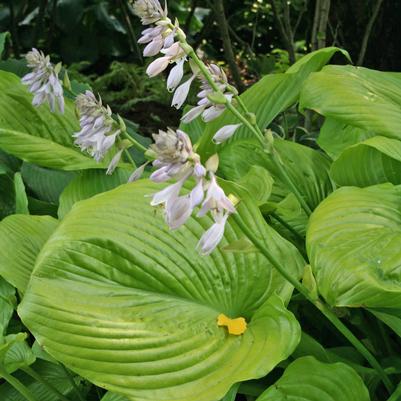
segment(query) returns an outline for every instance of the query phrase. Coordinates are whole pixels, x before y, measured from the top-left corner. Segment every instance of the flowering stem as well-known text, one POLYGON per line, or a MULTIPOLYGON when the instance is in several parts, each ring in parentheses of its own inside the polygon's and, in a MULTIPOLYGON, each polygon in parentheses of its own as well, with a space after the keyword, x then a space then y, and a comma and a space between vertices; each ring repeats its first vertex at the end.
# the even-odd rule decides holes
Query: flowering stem
POLYGON ((288 281, 309 301, 324 315, 345 338, 349 341, 377 372, 384 384, 387 390, 391 393, 393 389, 393 385, 386 373, 374 356, 363 344, 341 321, 332 311, 328 305, 322 300, 313 296, 307 287, 306 287, 289 273, 286 269, 282 267, 280 263, 266 248, 263 242, 258 239, 253 232, 242 220, 240 216, 236 213, 232 217, 241 229, 258 249, 269 261, 278 272, 288 281))
MULTIPOLYGON (((224 94, 214 81, 208 69, 202 60, 197 55, 193 48, 187 43, 185 34, 179 27, 177 30, 177 36, 181 44, 183 49, 199 68, 205 78, 214 91, 224 96, 224 94)), ((307 215, 311 215, 312 211, 302 195, 298 190, 296 186, 287 172, 283 163, 278 155, 273 148, 271 152, 273 161, 280 172, 283 179, 300 203, 307 215)), ((252 118, 249 119, 234 107, 227 98, 225 105, 230 112, 236 116, 255 136, 261 145, 265 150, 269 150, 269 146, 261 130, 256 121, 252 121, 252 118)), ((251 114, 242 99, 236 94, 234 89, 231 90, 245 114, 250 115, 251 114)), ((174 25, 170 24, 170 29, 175 29, 174 25)))
POLYGON ((130 154, 128 149, 124 149, 124 152, 126 156, 130 162, 133 166, 135 168, 137 167, 135 162, 131 155, 132 154, 130 154))
POLYGON ((147 148, 145 147, 137 141, 125 131, 122 133, 124 137, 132 143, 134 147, 135 147, 139 150, 145 153, 147 150, 147 148))

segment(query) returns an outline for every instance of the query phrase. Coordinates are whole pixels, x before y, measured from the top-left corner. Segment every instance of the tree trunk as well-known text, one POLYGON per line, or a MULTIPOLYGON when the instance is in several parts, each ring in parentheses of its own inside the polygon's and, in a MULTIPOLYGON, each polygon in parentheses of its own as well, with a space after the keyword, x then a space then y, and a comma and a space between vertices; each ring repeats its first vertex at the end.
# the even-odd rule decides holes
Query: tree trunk
POLYGON ((323 48, 326 46, 326 39, 328 22, 331 2, 331 0, 322 0, 321 2, 320 19, 318 33, 318 49, 323 48))
POLYGON ((235 59, 235 57, 229 33, 228 25, 225 13, 224 7, 223 0, 216 0, 216 5, 214 9, 215 15, 216 20, 219 26, 220 31, 226 60, 230 68, 233 78, 238 90, 241 92, 245 89, 245 87, 242 81, 239 69, 235 59))
POLYGON ((357 65, 360 65, 359 66, 363 64, 366 52, 369 39, 375 22, 379 13, 383 0, 377 0, 370 19, 366 27, 366 28, 362 43, 358 58, 357 65))

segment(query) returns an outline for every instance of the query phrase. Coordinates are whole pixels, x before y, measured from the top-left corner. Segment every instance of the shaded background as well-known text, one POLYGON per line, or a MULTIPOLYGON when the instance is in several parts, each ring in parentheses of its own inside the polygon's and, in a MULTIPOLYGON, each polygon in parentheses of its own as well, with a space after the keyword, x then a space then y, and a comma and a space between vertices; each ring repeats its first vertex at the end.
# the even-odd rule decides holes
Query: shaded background
MULTIPOLYGON (((206 58, 226 66, 231 79, 242 90, 265 74, 285 71, 290 64, 307 52, 321 47, 335 45, 348 50, 355 64, 386 71, 401 71, 401 0, 244 0, 168 0, 171 16, 177 17, 189 36, 189 40, 194 47, 204 52, 206 58)), ((178 124, 180 113, 169 107, 171 98, 162 79, 148 79, 144 72, 149 59, 143 60, 140 47, 135 41, 142 29, 139 19, 132 13, 131 0, 4 0, 0 2, 0 32, 9 32, 6 49, 0 68, 22 73, 24 69, 24 62, 17 60, 32 47, 36 47, 51 55, 53 62, 61 61, 68 66, 70 77, 77 81, 91 85, 115 111, 138 123, 142 132, 148 134, 161 126, 178 124)))

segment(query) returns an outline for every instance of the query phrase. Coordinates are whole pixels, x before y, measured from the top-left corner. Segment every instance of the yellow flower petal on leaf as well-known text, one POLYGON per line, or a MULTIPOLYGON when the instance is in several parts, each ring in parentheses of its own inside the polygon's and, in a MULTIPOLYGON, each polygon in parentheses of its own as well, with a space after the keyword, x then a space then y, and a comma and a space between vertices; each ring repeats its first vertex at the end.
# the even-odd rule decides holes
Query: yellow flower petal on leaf
POLYGON ((247 328, 247 324, 245 319, 241 317, 240 318, 232 319, 228 318, 225 314, 220 314, 217 319, 217 322, 218 326, 226 326, 228 330, 229 334, 237 335, 241 335, 245 332, 247 328))

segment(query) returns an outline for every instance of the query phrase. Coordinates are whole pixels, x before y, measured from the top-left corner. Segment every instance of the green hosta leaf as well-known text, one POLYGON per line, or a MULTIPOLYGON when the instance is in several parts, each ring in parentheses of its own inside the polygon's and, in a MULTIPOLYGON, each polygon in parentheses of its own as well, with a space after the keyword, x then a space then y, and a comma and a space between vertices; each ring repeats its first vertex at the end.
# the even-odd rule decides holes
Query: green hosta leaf
POLYGON ((304 357, 298 359, 289 365, 280 379, 257 399, 257 401, 283 401, 287 400, 296 401, 370 401, 369 393, 362 380, 352 368, 343 363, 328 364, 320 362, 312 357, 304 357))
POLYGON ((107 392, 101 400, 102 401, 129 401, 129 399, 121 395, 115 394, 117 393, 107 392))
POLYGON ((15 288, 6 281, 0 276, 0 338, 4 336, 6 332, 7 327, 12 316, 16 305, 15 288))
POLYGON ((376 135, 373 133, 357 127, 343 123, 333 118, 327 118, 324 123, 320 131, 319 136, 317 141, 320 147, 334 160, 340 156, 344 150, 353 145, 354 145, 374 136, 376 135))
POLYGON ((119 185, 127 183, 131 172, 123 169, 118 169, 110 176, 105 174, 105 170, 90 170, 82 172, 74 179, 70 183, 63 192, 60 198, 60 204, 58 212, 59 218, 63 218, 76 202, 89 198, 99 193, 105 192, 115 188, 119 185))
POLYGON ((5 369, 7 373, 12 373, 22 368, 30 365, 34 363, 36 359, 32 351, 28 345, 25 341, 26 337, 27 337, 26 333, 20 333, 15 335, 13 334, 5 337, 5 342, 9 347, 5 353, 1 358, 0 365, 0 377, 1 375, 1 369, 5 369))
MULTIPOLYGON (((310 207, 313 209, 332 191, 333 185, 328 173, 330 166, 330 161, 319 152, 307 147, 288 141, 275 139, 274 145, 283 162, 288 174, 296 184, 299 191, 305 198, 310 207)), ((239 181, 244 178, 253 165, 262 166, 270 173, 274 180, 274 184, 272 192, 272 201, 280 201, 288 195, 289 190, 283 181, 279 170, 273 162, 270 156, 261 150, 257 145, 255 141, 237 141, 225 147, 220 154, 220 170, 228 179, 239 181)))
POLYGON ((327 66, 320 72, 312 74, 303 86, 300 99, 300 108, 312 109, 326 117, 332 117, 343 123, 348 124, 392 138, 401 138, 401 73, 391 73, 381 72, 359 67, 347 66, 327 66))
POLYGON ((381 136, 376 136, 346 149, 332 165, 330 175, 337 184, 344 186, 358 186, 363 187, 383 183, 390 182, 394 184, 401 184, 401 141, 381 136))
POLYGON ((50 217, 45 217, 22 215, 14 215, 6 218, 0 224, 0 275, 21 291, 24 292, 28 282, 37 256, 40 250, 58 224, 56 220, 50 217))
POLYGON ((16 198, 15 213, 20 214, 29 214, 28 205, 28 199, 25 191, 25 187, 24 183, 22 179, 21 173, 15 173, 14 178, 15 200, 16 198))
POLYGON ((12 373, 19 369, 30 365, 35 362, 35 357, 29 347, 25 341, 27 337, 27 333, 19 333, 17 334, 11 334, 1 338, 0 341, 0 378, 2 374, 2 371, 8 373, 12 373))
POLYGON ((267 202, 270 197, 273 188, 274 180, 266 169, 262 167, 258 166, 252 166, 249 170, 246 175, 239 180, 238 184, 246 188, 254 200, 260 205, 267 202))
POLYGON ((363 189, 355 188, 341 188, 328 197, 311 216, 307 233, 307 250, 319 291, 330 304, 338 306, 401 307, 400 265, 401 259, 399 248, 401 237, 401 188, 388 184, 363 189))
MULTIPOLYGON (((43 248, 19 311, 21 318, 47 352, 87 379, 110 390, 136 400, 213 401, 223 397, 234 383, 248 379, 262 377, 294 350, 299 338, 299 326, 292 314, 284 308, 283 301, 274 294, 279 293, 288 301, 291 289, 261 254, 227 254, 221 248, 244 236, 232 219, 228 221, 224 238, 219 248, 209 257, 201 257, 194 249, 200 236, 213 222, 209 217, 198 219, 192 218, 178 231, 169 231, 160 210, 152 209, 146 196, 162 189, 158 185, 145 180, 123 186, 76 204, 43 248), (217 317, 222 313, 232 318, 245 317, 249 326, 242 336, 230 336, 225 327, 217 326, 217 317)), ((237 212, 253 229, 275 256, 298 278, 305 263, 295 248, 266 225, 256 205, 243 193, 237 212)))
POLYGON ((66 98, 66 109, 64 115, 52 113, 47 105, 43 105, 38 108, 33 107, 31 103, 32 97, 16 75, 0 70, 0 118, 1 122, 0 135, 0 148, 7 152, 24 160, 45 167, 70 170, 93 168, 99 167, 97 163, 88 156, 83 154, 73 143, 72 133, 78 130, 79 126, 75 116, 73 103, 66 98))
MULTIPOLYGON (((242 94, 241 98, 251 112, 255 114, 259 127, 263 130, 273 121, 276 116, 293 105, 298 101, 299 96, 302 85, 311 72, 320 70, 330 59, 336 52, 340 52, 347 57, 348 55, 345 51, 334 47, 321 49, 306 56, 293 65, 285 74, 275 74, 267 75, 242 94)), ((218 146, 213 143, 212 139, 218 129, 228 124, 239 123, 239 122, 228 109, 221 117, 206 125, 206 128, 201 138, 198 151, 204 156, 210 155, 225 147, 227 143, 235 142, 241 139, 251 138, 253 135, 251 131, 244 126, 240 127, 232 138, 226 143, 218 146)))
POLYGON ((21 170, 22 176, 26 185, 35 197, 43 201, 55 204, 58 204, 60 195, 69 183, 76 175, 76 173, 58 170, 52 170, 48 169, 28 163, 24 163, 21 170))
MULTIPOLYGON (((62 394, 68 397, 72 400, 78 400, 78 398, 74 392, 74 389, 69 379, 64 370, 60 365, 40 360, 37 360, 31 367, 34 372, 39 375, 49 384, 58 390, 62 394)), ((21 371, 15 373, 15 375, 28 389, 31 394, 39 401, 60 401, 60 397, 56 394, 45 385, 35 380, 27 374, 21 371)), ((8 383, 5 383, 0 386, 1 401, 27 401, 24 397, 8 383)), ((75 381, 78 383, 79 379, 75 377, 75 381)), ((85 395, 81 389, 82 396, 85 395)))
POLYGON ((15 200, 16 202, 14 182, 12 178, 7 174, 4 169, 0 174, 0 189, 1 187, 0 196, 0 220, 11 214, 15 213, 15 200))
POLYGON ((372 308, 368 310, 389 327, 401 338, 401 309, 387 308, 372 308))

